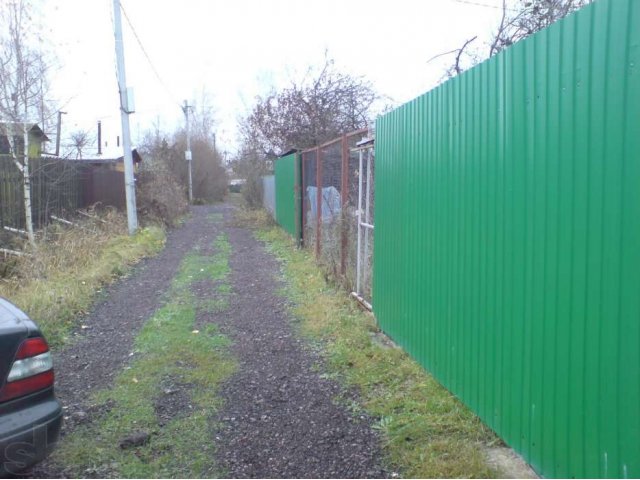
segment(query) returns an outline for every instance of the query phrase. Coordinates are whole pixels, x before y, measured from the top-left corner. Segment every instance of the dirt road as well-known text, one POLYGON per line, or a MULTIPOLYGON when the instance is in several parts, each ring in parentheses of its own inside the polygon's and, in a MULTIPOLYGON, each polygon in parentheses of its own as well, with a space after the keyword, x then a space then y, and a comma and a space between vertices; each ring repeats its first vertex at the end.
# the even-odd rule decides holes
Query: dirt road
MULTIPOLYGON (((211 244, 217 236, 223 234, 229 243, 230 291, 226 307, 218 310, 198 313, 196 323, 198 329, 212 323, 231 340, 230 352, 237 363, 236 372, 214 389, 221 401, 211 405, 209 413, 211 432, 207 441, 214 446, 215 454, 207 471, 234 478, 313 477, 317 478, 336 477, 346 478, 385 477, 387 473, 381 463, 380 440, 376 431, 371 428, 372 420, 346 407, 349 402, 357 402, 357 398, 325 375, 321 358, 315 350, 296 334, 288 306, 289 300, 281 294, 282 281, 279 264, 254 237, 250 231, 233 221, 234 207, 225 205, 194 207, 192 217, 181 227, 169 233, 166 247, 162 253, 138 266, 130 275, 108 289, 105 297, 81 323, 75 343, 56 353, 57 392, 66 409, 66 420, 62 442, 77 428, 91 424, 102 412, 92 411, 87 402, 91 394, 111 385, 117 375, 129 366, 134 339, 148 320, 167 300, 167 293, 185 255, 197 245, 211 244)), ((34 477, 65 477, 72 474, 72 466, 60 464, 55 456, 30 472, 34 477)), ((205 301, 211 290, 205 285, 196 285, 193 294, 205 301)), ((108 476, 110 470, 90 470, 108 476)), ((158 417, 158 428, 163 428, 163 418, 158 417)), ((180 402, 166 408, 182 408, 180 402)))

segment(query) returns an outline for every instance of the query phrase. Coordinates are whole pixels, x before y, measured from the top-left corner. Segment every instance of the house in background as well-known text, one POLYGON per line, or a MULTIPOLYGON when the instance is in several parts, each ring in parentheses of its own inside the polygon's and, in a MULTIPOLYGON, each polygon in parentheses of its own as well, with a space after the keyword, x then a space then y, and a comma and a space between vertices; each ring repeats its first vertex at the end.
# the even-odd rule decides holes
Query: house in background
MULTIPOLYGON (((80 167, 83 172, 83 200, 85 204, 90 205, 98 203, 105 205, 109 205, 124 209, 126 205, 126 199, 124 177, 124 156, 115 157, 114 152, 108 152, 110 158, 87 158, 70 161, 80 167)), ((136 149, 132 149, 132 154, 134 165, 134 170, 137 171, 138 165, 142 162, 142 158, 136 149)))
MULTIPOLYGON (((24 149, 24 137, 23 133, 25 124, 16 122, 0 122, 0 156, 8 156, 12 155, 10 138, 13 137, 13 143, 19 156, 23 155, 24 149)), ((36 158, 42 155, 44 143, 50 140, 37 124, 27 123, 28 135, 28 152, 30 158, 36 158)))
MULTIPOLYGON (((110 158, 98 157, 77 159, 77 162, 80 162, 84 165, 90 165, 96 167, 96 168, 124 173, 124 156, 115 157, 115 155, 110 158)), ((142 161, 142 158, 135 147, 132 151, 134 170, 137 171, 139 165, 142 161)))
MULTIPOLYGON (((116 135, 103 136, 103 128, 102 121, 98 121, 97 125, 96 136, 92 138, 89 130, 79 131, 85 135, 85 139, 91 139, 81 147, 72 147, 66 152, 66 156, 72 160, 75 153, 77 158, 73 159, 83 165, 89 165, 98 170, 111 171, 124 173, 124 163, 123 148, 121 144, 119 131, 115 131, 116 135)), ((136 148, 132 148, 132 152, 134 171, 137 171, 139 165, 143 160, 136 148)))

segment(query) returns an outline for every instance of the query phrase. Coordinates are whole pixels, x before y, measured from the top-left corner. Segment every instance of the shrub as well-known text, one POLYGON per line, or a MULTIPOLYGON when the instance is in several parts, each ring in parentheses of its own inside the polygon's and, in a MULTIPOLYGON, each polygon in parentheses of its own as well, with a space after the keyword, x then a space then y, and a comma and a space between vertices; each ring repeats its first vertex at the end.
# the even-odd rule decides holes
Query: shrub
POLYGON ((262 179, 260 173, 257 169, 252 169, 247 176, 246 182, 242 189, 242 194, 245 200, 247 207, 254 209, 261 208, 263 201, 263 192, 262 179))
POLYGON ((161 165, 156 165, 157 168, 144 170, 137 175, 137 206, 140 214, 153 222, 160 222, 167 226, 175 226, 177 222, 188 210, 188 203, 184 187, 180 185, 172 173, 161 165))
POLYGON ((103 286, 127 271, 128 267, 144 257, 158 252, 164 244, 164 231, 157 226, 142 229, 134 236, 127 235, 126 217, 112 208, 99 211, 91 210, 83 217, 74 218, 74 227, 52 222, 45 230, 38 232, 37 248, 31 249, 25 241, 24 249, 29 255, 13 258, 11 271, 0 283, 0 296, 7 298, 21 308, 39 324, 50 343, 56 346, 62 345, 73 327, 77 325, 80 315, 88 310, 97 293, 101 292, 103 286))

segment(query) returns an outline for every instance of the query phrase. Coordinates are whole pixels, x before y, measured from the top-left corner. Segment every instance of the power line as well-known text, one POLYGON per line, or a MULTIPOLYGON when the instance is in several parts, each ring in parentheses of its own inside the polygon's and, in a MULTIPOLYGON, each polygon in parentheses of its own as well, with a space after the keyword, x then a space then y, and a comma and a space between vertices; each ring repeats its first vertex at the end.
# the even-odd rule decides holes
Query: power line
POLYGON ((182 106, 176 97, 163 80, 154 65, 150 58, 137 33, 134 27, 121 2, 120 1, 121 10, 141 50, 148 62, 153 72, 162 86, 177 105, 182 109, 182 106))
MULTIPOLYGON (((503 8, 502 6, 491 5, 472 1, 470 0, 450 0, 457 3, 464 4, 481 7, 502 10, 503 8)), ((505 8, 507 11, 516 12, 518 11, 512 8, 505 8)))

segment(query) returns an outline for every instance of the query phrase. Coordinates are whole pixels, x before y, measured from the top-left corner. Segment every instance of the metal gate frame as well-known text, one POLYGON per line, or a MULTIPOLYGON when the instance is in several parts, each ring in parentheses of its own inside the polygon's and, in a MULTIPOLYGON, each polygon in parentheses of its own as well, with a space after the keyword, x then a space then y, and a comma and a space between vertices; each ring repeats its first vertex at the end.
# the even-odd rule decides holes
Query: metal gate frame
POLYGON ((374 139, 366 138, 357 143, 357 147, 350 151, 357 152, 359 156, 358 195, 357 226, 357 255, 356 278, 356 290, 350 294, 371 312, 373 306, 364 298, 362 288, 363 280, 363 264, 368 257, 369 239, 369 234, 374 232, 374 226, 371 222, 371 204, 370 206, 372 174, 371 174, 374 155, 374 139), (364 212, 364 222, 363 218, 363 179, 366 174, 366 186, 364 212), (363 176, 364 158, 366 153, 366 172, 363 176), (361 243, 364 235, 364 247, 361 243))

